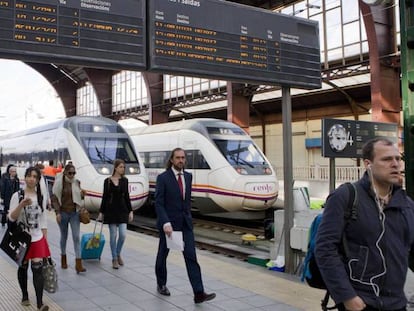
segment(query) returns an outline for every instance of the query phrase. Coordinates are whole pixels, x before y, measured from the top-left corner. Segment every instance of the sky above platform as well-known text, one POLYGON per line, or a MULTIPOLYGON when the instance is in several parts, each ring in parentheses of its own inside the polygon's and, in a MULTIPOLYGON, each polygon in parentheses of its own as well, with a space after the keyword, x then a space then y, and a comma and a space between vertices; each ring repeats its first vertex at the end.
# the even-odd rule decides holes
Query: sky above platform
POLYGON ((64 109, 61 101, 54 89, 46 79, 35 70, 20 61, 0 59, 0 135, 18 131, 49 123, 64 118, 64 109))
MULTIPOLYGON (((20 61, 0 59, 0 136, 53 122, 60 119, 65 118, 65 115, 62 102, 51 84, 41 75, 29 66, 20 61)), ((144 124, 134 119, 126 119, 119 122, 124 128, 144 126, 144 124)))

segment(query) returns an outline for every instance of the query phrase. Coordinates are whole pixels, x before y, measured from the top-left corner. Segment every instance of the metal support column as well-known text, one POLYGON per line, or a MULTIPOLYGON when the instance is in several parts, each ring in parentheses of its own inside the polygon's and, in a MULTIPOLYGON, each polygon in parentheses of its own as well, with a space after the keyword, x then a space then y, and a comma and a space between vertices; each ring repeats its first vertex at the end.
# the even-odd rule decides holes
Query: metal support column
POLYGON ((282 108, 283 130, 283 154, 284 176, 284 221, 285 243, 285 271, 288 273, 294 273, 295 269, 295 260, 293 251, 290 246, 290 231, 293 226, 294 211, 293 208, 293 175, 292 152, 292 109, 290 89, 289 87, 282 87, 282 108))
POLYGON ((412 1, 404 0, 400 0, 401 35, 401 67, 402 81, 401 83, 402 91, 404 123, 404 150, 406 190, 409 196, 414 199, 414 4, 412 1))

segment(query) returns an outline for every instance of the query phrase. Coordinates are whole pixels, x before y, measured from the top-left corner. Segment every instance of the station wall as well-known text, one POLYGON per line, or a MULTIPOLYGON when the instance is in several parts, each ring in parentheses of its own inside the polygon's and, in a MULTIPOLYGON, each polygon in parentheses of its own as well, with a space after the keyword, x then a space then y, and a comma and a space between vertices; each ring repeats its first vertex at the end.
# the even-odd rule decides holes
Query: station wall
MULTIPOLYGON (((322 147, 306 148, 305 141, 308 138, 321 138, 322 132, 322 124, 321 120, 307 120, 307 121, 292 122, 292 145, 293 167, 299 167, 322 166, 329 166, 329 158, 325 158, 321 156, 322 151, 322 147)), ((250 127, 250 134, 255 142, 264 152, 267 157, 274 167, 283 167, 283 128, 282 124, 271 124, 265 126, 266 148, 263 148, 263 141, 262 126, 256 126, 250 127)), ((336 166, 356 166, 356 159, 340 158, 336 158, 336 166)), ((371 114, 358 116, 360 121, 371 121, 371 114)), ((340 118, 345 119, 354 120, 353 116, 340 118)))

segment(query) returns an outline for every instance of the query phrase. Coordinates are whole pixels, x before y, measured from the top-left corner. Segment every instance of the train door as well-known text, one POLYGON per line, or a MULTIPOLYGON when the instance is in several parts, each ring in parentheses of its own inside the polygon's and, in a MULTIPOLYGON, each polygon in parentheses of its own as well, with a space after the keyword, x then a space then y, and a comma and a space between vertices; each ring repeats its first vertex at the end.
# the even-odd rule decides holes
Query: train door
MULTIPOLYGON (((207 189, 209 168, 210 168, 207 162, 204 154, 203 149, 206 149, 202 142, 199 141, 198 137, 187 137, 187 139, 183 139, 181 145, 186 151, 187 166, 187 170, 193 174, 192 189, 192 211, 195 212, 204 210, 208 205, 209 207, 208 200, 209 194, 207 189)), ((187 135, 193 134, 192 132, 187 135)))
POLYGON ((195 169, 196 165, 196 155, 197 145, 196 141, 192 140, 188 140, 184 136, 182 142, 182 147, 186 152, 186 170, 193 174, 193 184, 196 183, 197 177, 197 173, 195 169))

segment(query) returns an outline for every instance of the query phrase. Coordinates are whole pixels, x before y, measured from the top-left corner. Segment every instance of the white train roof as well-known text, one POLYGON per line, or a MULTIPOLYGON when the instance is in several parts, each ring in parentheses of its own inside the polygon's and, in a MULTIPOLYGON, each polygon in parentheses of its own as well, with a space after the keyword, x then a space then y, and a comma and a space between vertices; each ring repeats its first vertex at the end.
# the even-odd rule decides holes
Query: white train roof
POLYGON ((143 127, 125 129, 130 136, 137 135, 156 133, 171 131, 176 131, 184 129, 192 130, 204 134, 207 132, 206 127, 240 128, 240 127, 230 122, 223 120, 211 118, 197 118, 191 119, 178 121, 159 124, 143 127))

